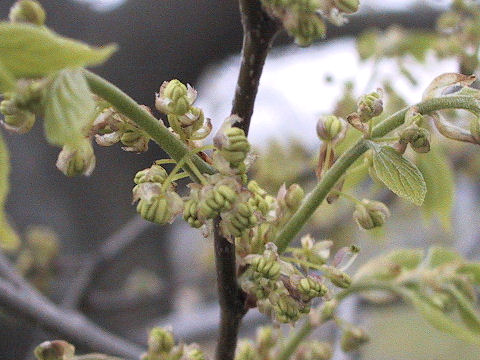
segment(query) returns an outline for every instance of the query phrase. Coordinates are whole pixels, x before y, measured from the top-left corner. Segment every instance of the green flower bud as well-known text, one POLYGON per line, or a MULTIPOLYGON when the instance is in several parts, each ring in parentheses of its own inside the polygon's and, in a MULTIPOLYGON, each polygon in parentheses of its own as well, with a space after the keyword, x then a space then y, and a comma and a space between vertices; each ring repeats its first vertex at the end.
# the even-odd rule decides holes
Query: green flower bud
POLYGON ((326 26, 324 22, 320 16, 316 14, 303 14, 298 16, 297 22, 290 24, 284 24, 287 32, 295 38, 295 43, 302 47, 306 47, 311 45, 315 40, 324 38, 326 34, 326 26))
POLYGON ((256 337, 256 341, 261 352, 264 353, 275 346, 279 338, 279 331, 275 330, 270 326, 261 327, 257 330, 256 337))
POLYGON ((299 304, 289 296, 280 296, 274 304, 273 308, 275 315, 276 320, 282 323, 292 323, 296 321, 300 318, 299 304))
POLYGON ((359 100, 357 110, 358 115, 361 122, 367 122, 371 119, 375 117, 380 115, 383 111, 383 99, 382 101, 383 94, 380 88, 378 91, 362 96, 359 100))
POLYGON ((292 184, 288 189, 285 196, 285 203, 290 211, 296 211, 302 202, 305 196, 305 195, 304 191, 300 185, 296 184, 292 184))
POLYGON ((155 105, 158 110, 164 113, 178 115, 178 116, 185 115, 189 111, 197 96, 196 91, 188 85, 186 86, 178 80, 175 79, 168 82, 164 82, 161 87, 159 92, 156 97, 155 105))
POLYGON ((244 131, 242 129, 235 127, 230 127, 223 132, 221 132, 215 136, 214 143, 218 150, 220 155, 226 160, 230 163, 231 167, 236 168, 243 164, 247 156, 250 151, 250 145, 248 141, 244 131))
POLYGON ((354 212, 353 216, 358 225, 365 230, 369 230, 377 227, 381 227, 385 223, 386 219, 390 216, 390 212, 387 206, 381 202, 364 199, 361 204, 357 204, 354 212))
POLYGON ((331 319, 332 319, 339 305, 337 300, 333 299, 328 301, 324 302, 323 306, 322 306, 320 315, 321 317, 321 321, 322 323, 331 319))
POLYGON ((125 147, 122 147, 123 150, 130 152, 134 152, 139 153, 148 151, 148 145, 150 138, 142 132, 137 130, 128 130, 123 133, 120 140, 125 147))
POLYGON ((276 259, 267 257, 262 255, 256 255, 249 263, 252 269, 255 273, 254 277, 258 277, 265 278, 271 280, 276 280, 279 278, 281 269, 280 265, 276 259))
POLYGON ((38 1, 30 0, 20 0, 15 3, 10 9, 9 18, 11 22, 15 22, 29 23, 40 26, 44 25, 46 18, 46 14, 42 6, 38 1))
POLYGON ((238 203, 234 209, 229 213, 224 216, 222 214, 222 222, 221 224, 224 235, 236 238, 242 236, 245 232, 247 230, 253 227, 258 223, 258 219, 254 213, 254 208, 247 202, 243 203, 238 203))
POLYGON ((341 342, 341 347, 344 352, 350 352, 358 350, 360 346, 364 344, 369 341, 369 337, 367 333, 363 330, 357 327, 349 326, 349 328, 345 330, 342 335, 341 342))
POLYGON ((237 198, 235 190, 226 185, 221 184, 216 186, 212 189, 210 189, 204 193, 198 205, 198 216, 201 218, 210 219, 216 217, 220 212, 230 210, 237 198))
POLYGON ((28 111, 19 110, 13 115, 5 115, 3 121, 0 121, 6 130, 19 134, 23 134, 29 132, 32 128, 35 123, 36 118, 34 114, 28 111))
POLYGON ((71 177, 81 175, 89 176, 94 170, 96 161, 92 145, 88 142, 87 142, 77 147, 72 147, 68 145, 65 145, 59 155, 56 164, 57 168, 67 176, 71 177))
POLYGON ((189 199, 185 204, 184 208, 183 217, 184 219, 191 227, 196 228, 200 228, 203 224, 203 222, 199 220, 197 215, 198 205, 198 201, 194 199, 189 199))
POLYGON ((328 292, 328 288, 317 279, 311 276, 301 279, 299 283, 297 288, 305 299, 307 302, 314 298, 323 296, 328 292))
POLYGON ((151 167, 138 172, 135 176, 134 180, 135 184, 139 184, 147 182, 163 184, 168 176, 168 174, 164 168, 159 165, 155 164, 151 167))
POLYGON ((334 0, 335 7, 342 12, 349 14, 351 14, 357 12, 360 4, 360 0, 334 0))
POLYGON ((251 191, 253 195, 248 201, 249 205, 256 210, 260 211, 264 216, 270 211, 271 207, 272 201, 265 190, 260 187, 256 181, 252 180, 248 184, 247 188, 251 191))
POLYGON ((248 340, 243 340, 239 342, 237 351, 235 356, 235 360, 257 360, 259 359, 259 355, 252 341, 248 340))
MULTIPOLYGON (((144 198, 140 198, 136 208, 138 213, 146 220, 162 225, 172 222, 178 214, 183 211, 183 202, 179 195, 172 191, 170 191, 163 194, 159 193, 156 195, 148 195, 144 198)), ((159 192, 155 188, 152 192, 159 192)), ((134 189, 134 193, 138 189, 134 189)), ((141 186, 144 184, 136 186, 141 186)))
POLYGON ((48 341, 44 342, 35 348, 34 353, 35 357, 39 360, 74 360, 75 350, 74 346, 64 341, 58 340, 54 341, 48 341))
POLYGON ((337 139, 344 129, 345 125, 343 121, 337 117, 333 115, 329 115, 321 118, 318 120, 316 128, 317 134, 320 139, 326 141, 333 141, 337 139))
POLYGON ((335 267, 327 265, 322 265, 322 270, 324 274, 332 283, 334 285, 341 288, 347 288, 351 285, 352 281, 350 276, 344 272, 335 267))
POLYGON ((155 327, 150 331, 148 339, 148 350, 149 354, 157 354, 168 353, 171 351, 175 344, 173 333, 168 329, 159 327, 155 327))
POLYGON ((430 133, 427 129, 418 127, 417 125, 412 125, 407 128, 401 133, 400 138, 400 143, 405 144, 409 143, 414 151, 418 153, 426 153, 430 151, 430 133))

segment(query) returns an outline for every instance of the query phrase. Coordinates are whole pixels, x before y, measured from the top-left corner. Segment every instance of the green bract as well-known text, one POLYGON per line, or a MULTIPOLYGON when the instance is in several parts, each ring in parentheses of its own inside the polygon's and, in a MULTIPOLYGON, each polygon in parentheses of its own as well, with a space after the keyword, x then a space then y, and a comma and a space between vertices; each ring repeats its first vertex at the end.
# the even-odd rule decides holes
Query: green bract
POLYGON ((91 47, 81 42, 65 38, 46 28, 28 24, 0 22, 0 61, 5 69, 9 71, 15 78, 30 78, 41 77, 66 68, 72 68, 99 65, 108 59, 116 49, 116 45, 111 45, 101 48, 97 48, 91 47))

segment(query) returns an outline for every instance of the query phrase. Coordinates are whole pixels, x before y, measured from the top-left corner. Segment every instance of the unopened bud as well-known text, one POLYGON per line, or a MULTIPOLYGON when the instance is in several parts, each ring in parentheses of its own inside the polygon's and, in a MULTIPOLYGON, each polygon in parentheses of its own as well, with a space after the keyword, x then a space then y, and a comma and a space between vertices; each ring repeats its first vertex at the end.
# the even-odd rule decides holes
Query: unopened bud
POLYGON ((163 184, 168 176, 168 174, 164 168, 159 165, 155 164, 151 167, 138 172, 135 176, 134 180, 135 184, 139 184, 147 182, 163 184))
POLYGON ((337 139, 342 132, 345 126, 344 122, 336 116, 331 115, 320 118, 316 127, 317 134, 321 140, 328 141, 333 141, 337 139))
POLYGON ((299 207, 303 200, 305 196, 305 195, 304 191, 300 185, 296 184, 292 184, 288 189, 285 196, 285 202, 290 211, 295 211, 299 207))
POLYGON ((178 80, 175 79, 168 82, 164 82, 161 87, 159 92, 156 97, 155 105, 158 110, 166 114, 183 115, 187 113, 195 100, 197 95, 195 90, 189 86, 186 86, 178 80))
POLYGON ((390 212, 387 206, 381 202, 364 199, 361 204, 357 204, 354 212, 353 216, 358 225, 365 230, 369 230, 377 227, 381 227, 385 223, 386 219, 390 216, 390 212))
POLYGON ((148 351, 152 354, 156 354, 169 353, 174 346, 175 342, 173 334, 169 329, 158 327, 151 329, 149 334, 148 341, 148 351))
POLYGON ((323 284, 317 279, 311 276, 301 279, 298 285, 298 289, 305 298, 308 301, 314 298, 324 296, 328 291, 327 287, 323 284))
POLYGON ((324 274, 332 283, 334 285, 341 288, 348 288, 351 284, 352 281, 350 276, 346 273, 332 266, 324 265, 322 265, 322 270, 324 274))
POLYGON ((364 344, 369 341, 369 337, 367 333, 363 330, 357 327, 351 326, 344 331, 341 340, 341 347, 344 352, 350 352, 358 350, 360 346, 364 344))
POLYGON ((59 155, 56 164, 57 168, 67 176, 71 177, 81 175, 89 176, 94 170, 96 161, 92 146, 89 141, 81 146, 75 148, 65 145, 59 155))
MULTIPOLYGON (((140 200, 137 205, 137 212, 146 220, 162 225, 173 222, 176 216, 183 211, 183 201, 177 193, 170 191, 163 193, 157 191, 158 186, 153 186, 153 190, 156 194, 149 195, 145 194, 144 200, 140 195, 140 200)), ((134 196, 138 196, 135 193, 139 191, 134 188, 134 196)), ((142 184, 146 186, 151 184, 142 184)), ((143 185, 137 185, 137 187, 143 185)))
POLYGON ((35 348, 34 353, 35 357, 39 360, 74 360, 75 350, 74 346, 64 341, 60 340, 56 340, 54 341, 50 341, 44 342, 35 348))
POLYGON ((148 151, 148 145, 150 138, 140 131, 136 130, 128 130, 123 133, 120 139, 123 145, 125 145, 122 149, 129 152, 134 152, 139 153, 148 151))
POLYGON ((359 99, 358 104, 357 111, 359 118, 361 122, 366 122, 375 117, 380 115, 383 111, 383 102, 382 98, 384 93, 379 88, 377 91, 363 96, 359 99))
POLYGON ((42 6, 38 1, 30 0, 20 0, 15 3, 10 9, 9 18, 11 22, 16 22, 29 23, 40 26, 44 25, 46 18, 46 14, 42 6))
POLYGON ((295 300, 288 296, 280 296, 274 305, 273 310, 274 310, 276 319, 280 322, 285 323, 292 323, 298 320, 300 316, 299 305, 295 300))
POLYGON ((337 9, 344 13, 351 14, 357 12, 360 4, 360 0, 334 0, 334 3, 337 9))
POLYGON ((320 311, 321 322, 324 322, 329 320, 333 318, 334 314, 338 307, 338 301, 334 299, 327 301, 322 305, 321 312, 320 311))
POLYGON ((301 47, 305 47, 309 46, 316 40, 324 38, 326 33, 326 26, 324 22, 320 16, 315 13, 307 14, 298 16, 297 21, 290 24, 285 24, 285 26, 290 35, 295 36, 295 43, 301 47))
POLYGON ((404 144, 409 143, 414 151, 420 153, 426 153, 430 151, 430 134, 428 130, 424 128, 421 128, 416 125, 412 125, 405 129, 401 134, 400 139, 400 143, 404 144))

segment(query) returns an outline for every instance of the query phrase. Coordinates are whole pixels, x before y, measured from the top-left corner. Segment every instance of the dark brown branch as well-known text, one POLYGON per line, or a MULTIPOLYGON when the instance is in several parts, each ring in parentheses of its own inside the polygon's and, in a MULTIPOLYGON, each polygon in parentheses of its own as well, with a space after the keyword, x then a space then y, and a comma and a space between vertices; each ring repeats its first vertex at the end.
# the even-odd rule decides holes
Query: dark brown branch
MULTIPOLYGON (((280 28, 278 24, 263 11, 259 0, 240 0, 240 9, 244 33, 242 53, 242 62, 239 74, 235 96, 233 101, 232 114, 237 115, 244 120, 236 125, 244 130, 247 135, 251 119, 260 79, 267 55, 274 39, 280 28)), ((214 220, 214 231, 215 253, 219 301, 221 312, 220 326, 216 354, 216 360, 232 360, 234 357, 241 320, 247 311, 245 304, 245 295, 239 287, 237 281, 237 273, 235 253, 235 245, 222 236, 219 227, 219 218, 214 220)))
POLYGON ((238 115, 244 121, 236 125, 241 128, 248 134, 256 96, 265 61, 274 39, 280 28, 279 24, 271 18, 263 11, 259 0, 240 0, 240 9, 242 17, 242 22, 244 34, 242 52, 242 61, 237 84, 235 96, 233 101, 232 114, 238 115))

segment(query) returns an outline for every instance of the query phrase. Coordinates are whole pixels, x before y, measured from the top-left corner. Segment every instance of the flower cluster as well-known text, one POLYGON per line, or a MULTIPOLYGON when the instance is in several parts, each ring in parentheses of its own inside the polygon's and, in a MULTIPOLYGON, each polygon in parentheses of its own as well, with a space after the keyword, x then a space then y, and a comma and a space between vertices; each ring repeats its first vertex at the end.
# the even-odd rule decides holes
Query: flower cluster
POLYGON ((295 323, 304 314, 308 314, 313 300, 318 298, 329 299, 334 289, 328 286, 327 279, 332 286, 340 288, 348 288, 351 283, 350 276, 343 271, 349 264, 359 249, 342 249, 335 257, 332 264, 326 264, 329 258, 332 241, 316 242, 308 235, 302 239, 302 247, 298 249, 291 249, 292 257, 280 256, 275 245, 271 243, 266 244, 264 254, 252 254, 245 256, 243 260, 245 264, 249 265, 240 278, 241 287, 251 298, 261 312, 271 316, 280 323, 295 323), (349 259, 348 264, 344 264, 347 257, 349 259))
POLYGON ((266 11, 273 17, 279 19, 290 36, 294 37, 297 44, 301 46, 309 46, 316 40, 325 37, 326 31, 326 25, 323 18, 326 18, 336 25, 341 25, 346 22, 343 14, 350 14, 356 12, 359 6, 359 0, 261 0, 266 11))

